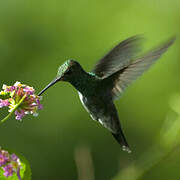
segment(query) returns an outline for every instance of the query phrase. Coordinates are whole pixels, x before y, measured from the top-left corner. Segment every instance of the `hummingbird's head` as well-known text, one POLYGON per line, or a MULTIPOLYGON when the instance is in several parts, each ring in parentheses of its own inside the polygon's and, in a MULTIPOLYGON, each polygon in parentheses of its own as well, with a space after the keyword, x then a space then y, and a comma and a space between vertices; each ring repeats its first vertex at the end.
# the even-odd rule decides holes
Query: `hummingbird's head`
POLYGON ((82 67, 80 65, 77 61, 72 60, 68 60, 58 68, 58 71, 55 79, 50 83, 38 94, 39 96, 44 92, 50 87, 56 83, 56 82, 61 81, 66 81, 71 82, 72 79, 73 81, 73 79, 78 77, 78 75, 80 75, 83 71, 82 67))
POLYGON ((72 79, 77 77, 77 75, 79 75, 82 71, 82 69, 80 65, 77 61, 72 60, 68 60, 58 68, 58 70, 56 78, 59 81, 68 81, 68 82, 72 80, 72 79))

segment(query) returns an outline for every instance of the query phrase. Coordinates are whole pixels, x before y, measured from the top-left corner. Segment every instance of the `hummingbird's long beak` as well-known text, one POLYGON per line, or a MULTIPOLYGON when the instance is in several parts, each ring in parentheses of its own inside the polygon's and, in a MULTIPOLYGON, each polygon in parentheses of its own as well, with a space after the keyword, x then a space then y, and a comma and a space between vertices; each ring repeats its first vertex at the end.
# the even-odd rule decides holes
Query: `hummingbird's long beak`
POLYGON ((39 96, 43 95, 41 94, 43 93, 49 88, 54 85, 54 84, 60 80, 59 78, 56 78, 52 81, 41 91, 40 92, 38 95, 39 96))

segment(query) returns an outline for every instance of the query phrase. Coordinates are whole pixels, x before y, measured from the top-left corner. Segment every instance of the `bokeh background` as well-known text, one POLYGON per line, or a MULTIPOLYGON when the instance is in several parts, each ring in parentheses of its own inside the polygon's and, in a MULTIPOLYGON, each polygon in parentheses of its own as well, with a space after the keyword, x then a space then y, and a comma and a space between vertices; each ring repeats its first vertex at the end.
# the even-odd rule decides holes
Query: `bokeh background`
MULTIPOLYGON (((44 108, 37 118, 29 116, 25 117, 22 122, 15 121, 13 117, 5 123, 0 126, 0 145, 14 150, 25 156, 31 164, 33 180, 50 180, 72 180, 80 178, 77 172, 82 171, 81 165, 86 171, 90 166, 91 176, 87 173, 86 180, 94 180, 93 176, 99 180, 108 180, 114 177, 117 173, 139 158, 156 142, 167 115, 170 111, 169 102, 174 93, 180 92, 180 69, 179 38, 175 43, 152 68, 127 89, 122 98, 116 104, 123 128, 133 153, 129 154, 123 151, 113 138, 108 131, 92 120, 82 106, 75 90, 67 83, 60 83, 49 89, 43 98, 44 108)), ((58 0, 33 0, 29 1, 17 0, 0 0, 0 86, 4 84, 11 85, 17 80, 35 87, 38 92, 55 77, 58 66, 70 58, 78 60, 85 70, 90 71, 96 62, 100 58, 117 43, 135 34, 141 34, 145 36, 144 50, 150 49, 174 35, 180 36, 180 0, 111 0, 58 0)), ((180 151, 177 147, 176 150, 140 178, 145 180, 158 179, 180 179, 180 151)), ((0 112, 0 119, 6 115, 6 109, 0 112)))

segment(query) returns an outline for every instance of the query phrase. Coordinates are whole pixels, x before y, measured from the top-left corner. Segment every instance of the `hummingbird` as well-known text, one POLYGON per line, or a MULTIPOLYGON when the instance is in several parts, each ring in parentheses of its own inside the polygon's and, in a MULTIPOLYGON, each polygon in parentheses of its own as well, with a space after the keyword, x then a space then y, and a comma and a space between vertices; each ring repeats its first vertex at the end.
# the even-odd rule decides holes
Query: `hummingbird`
POLYGON ((114 100, 118 99, 129 85, 146 70, 158 59, 160 58, 162 54, 166 52, 169 47, 174 43, 175 37, 171 38, 164 43, 140 56, 138 55, 140 51, 140 43, 142 38, 137 35, 129 38, 121 42, 108 52, 104 57, 99 60, 91 72, 86 72, 79 63, 75 60, 68 60, 58 68, 57 74, 54 80, 49 83, 38 95, 42 95, 48 88, 61 81, 69 82, 78 92, 82 104, 86 110, 90 115, 92 119, 98 122, 107 129, 108 129, 113 136, 121 146, 123 151, 131 152, 130 148, 127 141, 125 137, 121 126, 116 108, 114 104, 114 100))

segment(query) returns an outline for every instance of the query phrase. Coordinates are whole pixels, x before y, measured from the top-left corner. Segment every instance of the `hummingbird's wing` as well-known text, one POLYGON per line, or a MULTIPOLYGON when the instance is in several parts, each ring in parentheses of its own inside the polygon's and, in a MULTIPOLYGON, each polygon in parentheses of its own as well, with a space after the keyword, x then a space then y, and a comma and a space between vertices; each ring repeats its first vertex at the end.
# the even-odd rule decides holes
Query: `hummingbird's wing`
POLYGON ((109 52, 100 60, 98 62, 95 66, 92 72, 96 74, 96 75, 100 77, 105 78, 120 70, 126 66, 129 65, 130 62, 140 49, 139 43, 140 45, 140 40, 142 40, 141 36, 133 36, 123 41, 116 46, 109 52))
POLYGON ((160 46, 147 53, 143 56, 130 63, 130 64, 114 74, 112 76, 108 77, 109 79, 112 78, 111 80, 112 80, 114 84, 113 83, 112 95, 113 99, 116 99, 116 97, 120 97, 119 96, 126 88, 129 84, 139 76, 153 64, 156 60, 160 58, 163 53, 166 52, 170 45, 171 46, 175 40, 175 38, 171 38, 171 39, 167 41, 167 42, 160 46))

